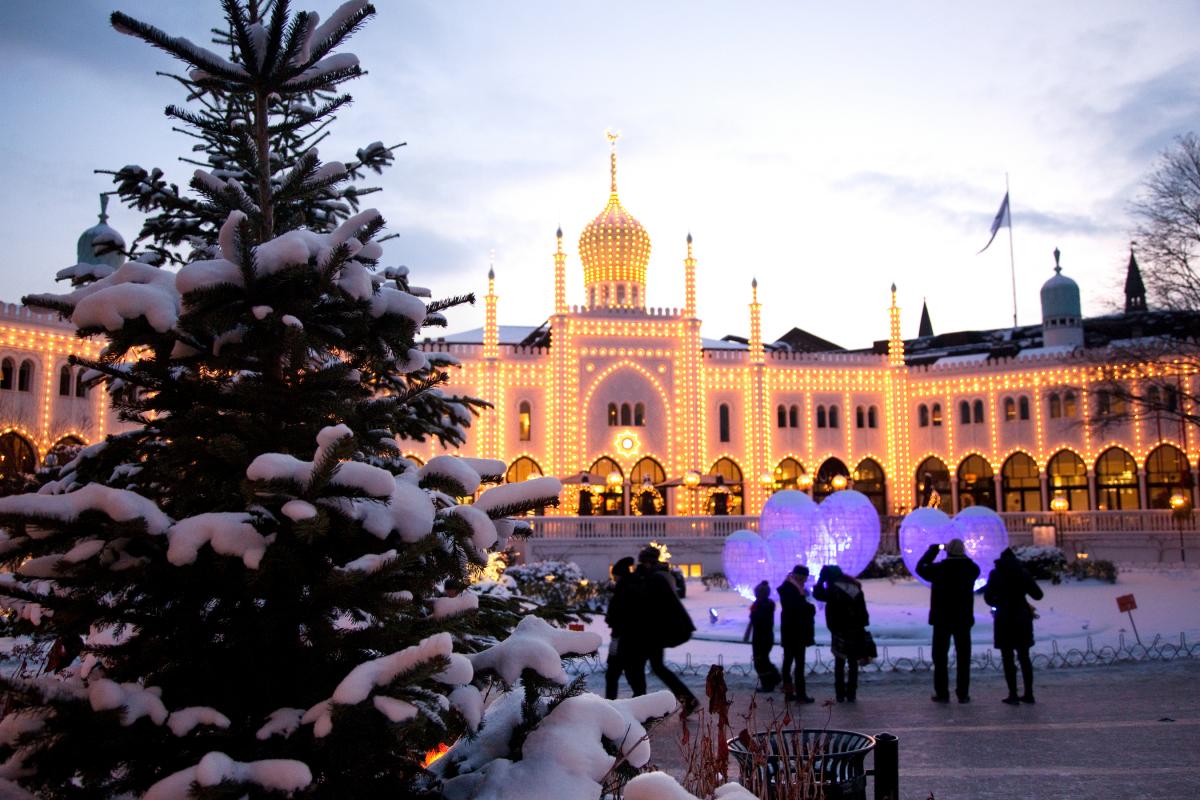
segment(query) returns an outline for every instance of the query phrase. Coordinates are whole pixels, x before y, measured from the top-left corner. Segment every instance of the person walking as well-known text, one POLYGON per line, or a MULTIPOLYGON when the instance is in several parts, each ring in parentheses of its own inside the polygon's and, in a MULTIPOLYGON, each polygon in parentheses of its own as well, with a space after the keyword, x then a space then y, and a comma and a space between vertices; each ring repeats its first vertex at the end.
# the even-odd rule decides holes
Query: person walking
POLYGON ((634 574, 640 594, 640 606, 635 609, 634 644, 636 651, 633 661, 635 671, 644 675, 647 661, 651 670, 678 699, 686 716, 699 707, 699 701, 674 672, 664 664, 664 648, 678 646, 689 640, 695 627, 676 593, 675 583, 664 564, 659 561, 659 549, 651 546, 639 552, 638 566, 634 574))
POLYGON ((930 583, 930 608, 928 621, 932 628, 932 654, 934 666, 934 693, 931 698, 934 702, 949 703, 949 684, 948 667, 950 643, 953 638, 956 656, 956 695, 959 703, 970 703, 969 689, 971 648, 970 636, 974 621, 974 585, 981 570, 966 554, 963 540, 956 538, 944 545, 946 557, 942 562, 934 562, 943 545, 931 544, 918 562, 915 570, 919 576, 930 583))
POLYGON ((783 651, 782 669, 785 700, 811 703, 815 700, 806 693, 806 647, 815 644, 814 634, 816 607, 808 601, 807 581, 810 573, 806 566, 797 564, 777 589, 781 610, 780 639, 783 651))
POLYGON ((838 565, 827 565, 822 567, 812 593, 814 598, 825 603, 825 618, 832 637, 831 650, 835 659, 835 694, 838 702, 856 702, 859 658, 863 656, 869 617, 861 582, 843 573, 838 565))
POLYGON ((1006 548, 995 562, 995 567, 991 572, 984 590, 985 601, 994 609, 994 645, 1000 652, 1009 695, 1002 701, 1013 706, 1023 702, 1031 704, 1035 702, 1033 691, 1033 671, 1029 652, 1034 642, 1033 623, 1035 613, 1027 598, 1041 600, 1044 593, 1010 548, 1006 548), (1016 671, 1017 662, 1022 671, 1024 694, 1017 696, 1016 671))
POLYGON ((774 644, 774 618, 776 605, 770 596, 771 587, 765 579, 755 587, 755 600, 751 605, 748 624, 742 641, 751 641, 753 665, 760 682, 757 691, 769 693, 774 691, 781 678, 769 656, 774 644))
POLYGON ((610 700, 618 698, 620 676, 623 672, 635 697, 646 693, 646 678, 643 663, 635 663, 636 650, 630 637, 635 626, 635 619, 640 607, 634 571, 634 558, 625 557, 618 560, 612 568, 614 587, 604 618, 611 631, 611 636, 605 674, 605 697, 610 700))

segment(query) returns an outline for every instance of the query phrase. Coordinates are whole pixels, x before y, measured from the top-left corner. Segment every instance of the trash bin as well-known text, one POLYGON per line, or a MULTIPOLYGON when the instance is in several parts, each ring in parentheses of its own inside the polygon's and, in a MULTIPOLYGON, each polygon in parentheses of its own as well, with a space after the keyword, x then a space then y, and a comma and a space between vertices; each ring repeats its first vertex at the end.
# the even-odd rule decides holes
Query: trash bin
POLYGON ((867 800, 865 758, 876 746, 876 738, 859 732, 825 729, 791 729, 748 734, 729 740, 729 750, 738 763, 740 784, 756 794, 765 788, 765 797, 823 797, 827 800, 867 800))

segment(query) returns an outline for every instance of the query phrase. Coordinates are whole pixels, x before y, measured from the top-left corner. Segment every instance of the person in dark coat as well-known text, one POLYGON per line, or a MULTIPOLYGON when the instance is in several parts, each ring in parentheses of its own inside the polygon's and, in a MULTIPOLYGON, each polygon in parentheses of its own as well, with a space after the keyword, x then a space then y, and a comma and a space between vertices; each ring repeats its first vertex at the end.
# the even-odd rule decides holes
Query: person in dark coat
POLYGON ((985 601, 994 609, 994 645, 1000 650, 1005 678, 1008 688, 1008 696, 1002 701, 1013 706, 1020 702, 1034 703, 1033 686, 1033 672, 1029 652, 1034 642, 1033 624, 1034 612, 1027 598, 1038 600, 1043 599, 1044 593, 1010 548, 1006 548, 995 562, 995 567, 991 572, 984 590, 985 601), (1020 663, 1023 680, 1024 695, 1017 696, 1016 662, 1020 663))
POLYGON ((770 596, 770 584, 766 581, 762 581, 755 588, 755 601, 751 604, 749 620, 743 639, 752 642, 752 652, 753 664, 760 682, 758 692, 773 692, 780 681, 780 675, 771 660, 770 653, 774 644, 774 618, 776 605, 770 596))
POLYGON ((780 638, 783 650, 783 676, 785 700, 811 703, 815 700, 807 695, 805 678, 806 668, 806 647, 815 645, 814 628, 816 607, 807 601, 808 592, 806 585, 810 572, 805 565, 797 565, 777 589, 780 602, 781 612, 780 638), (792 671, 794 664, 794 680, 792 671))
POLYGON ((604 619, 612 631, 605 674, 606 699, 617 699, 622 671, 635 697, 646 693, 646 678, 643 663, 636 661, 636 650, 630 638, 640 606, 634 571, 634 558, 624 557, 616 562, 612 569, 614 587, 604 619))
POLYGON ((861 583, 846 574, 837 565, 827 565, 822 568, 812 592, 814 598, 826 603, 825 612, 826 623, 832 637, 831 649, 835 659, 835 693, 838 701, 856 702, 858 671, 858 660, 862 653, 869 616, 861 583))
POLYGON ((940 562, 933 563, 940 550, 939 544, 931 544, 916 566, 917 574, 930 583, 930 608, 928 622, 933 627, 932 640, 932 654, 934 666, 934 693, 931 699, 936 702, 949 702, 948 656, 951 638, 954 642, 956 657, 956 693, 959 703, 969 703, 969 690, 971 647, 971 630, 974 623, 974 584, 981 570, 966 554, 962 539, 955 538, 945 545, 946 559, 940 562))
POLYGON ((636 649, 634 653, 634 671, 644 674, 647 661, 651 670, 679 700, 686 716, 699 706, 699 701, 674 672, 664 664, 664 651, 667 646, 677 646, 688 640, 695 627, 676 593, 675 583, 665 565, 659 561, 659 549, 649 546, 639 553, 639 563, 634 575, 640 591, 640 603, 635 610, 632 643, 636 649))

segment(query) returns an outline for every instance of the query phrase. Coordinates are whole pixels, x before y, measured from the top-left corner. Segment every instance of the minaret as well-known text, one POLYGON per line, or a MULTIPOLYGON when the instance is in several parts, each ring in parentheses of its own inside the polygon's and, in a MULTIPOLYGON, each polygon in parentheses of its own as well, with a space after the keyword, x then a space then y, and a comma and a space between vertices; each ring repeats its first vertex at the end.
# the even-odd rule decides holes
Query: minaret
POLYGON ((556 251, 554 256, 555 264, 555 314, 567 314, 566 291, 565 262, 566 256, 562 246, 563 233, 560 225, 556 233, 556 251))
POLYGON ((757 281, 755 277, 752 281, 752 302, 750 306, 750 318, 751 328, 749 346, 750 364, 764 364, 765 358, 761 330, 761 306, 758 301, 757 294, 757 281))
POLYGON ((1125 285, 1125 314, 1146 311, 1145 287, 1135 255, 1133 246, 1131 243, 1129 260, 1125 285))
POLYGON ((888 364, 893 367, 904 366, 904 342, 901 334, 900 319, 900 309, 897 304, 896 298, 897 288, 894 282, 891 286, 891 305, 889 311, 890 326, 888 346, 888 364))
POLYGON ((498 330, 496 310, 497 306, 497 298, 495 291, 494 253, 489 267, 488 280, 488 291, 485 301, 485 316, 483 352, 484 359, 497 359, 499 354, 498 349, 498 330))
POLYGON ((693 238, 690 231, 687 235, 687 256, 684 262, 685 270, 685 300, 684 317, 693 320, 696 316, 696 275, 695 271, 696 261, 693 255, 693 238))

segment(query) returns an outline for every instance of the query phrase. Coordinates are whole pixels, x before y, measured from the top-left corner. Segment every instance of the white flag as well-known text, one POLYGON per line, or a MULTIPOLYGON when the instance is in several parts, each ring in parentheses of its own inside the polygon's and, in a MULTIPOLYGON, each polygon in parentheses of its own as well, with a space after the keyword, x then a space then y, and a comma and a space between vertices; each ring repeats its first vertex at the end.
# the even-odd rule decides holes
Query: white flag
POLYGON ((1009 206, 1009 196, 1007 192, 991 226, 991 237, 983 249, 978 254, 984 252, 991 244, 1000 228, 1005 227, 1011 228, 1011 220, 1009 206))

